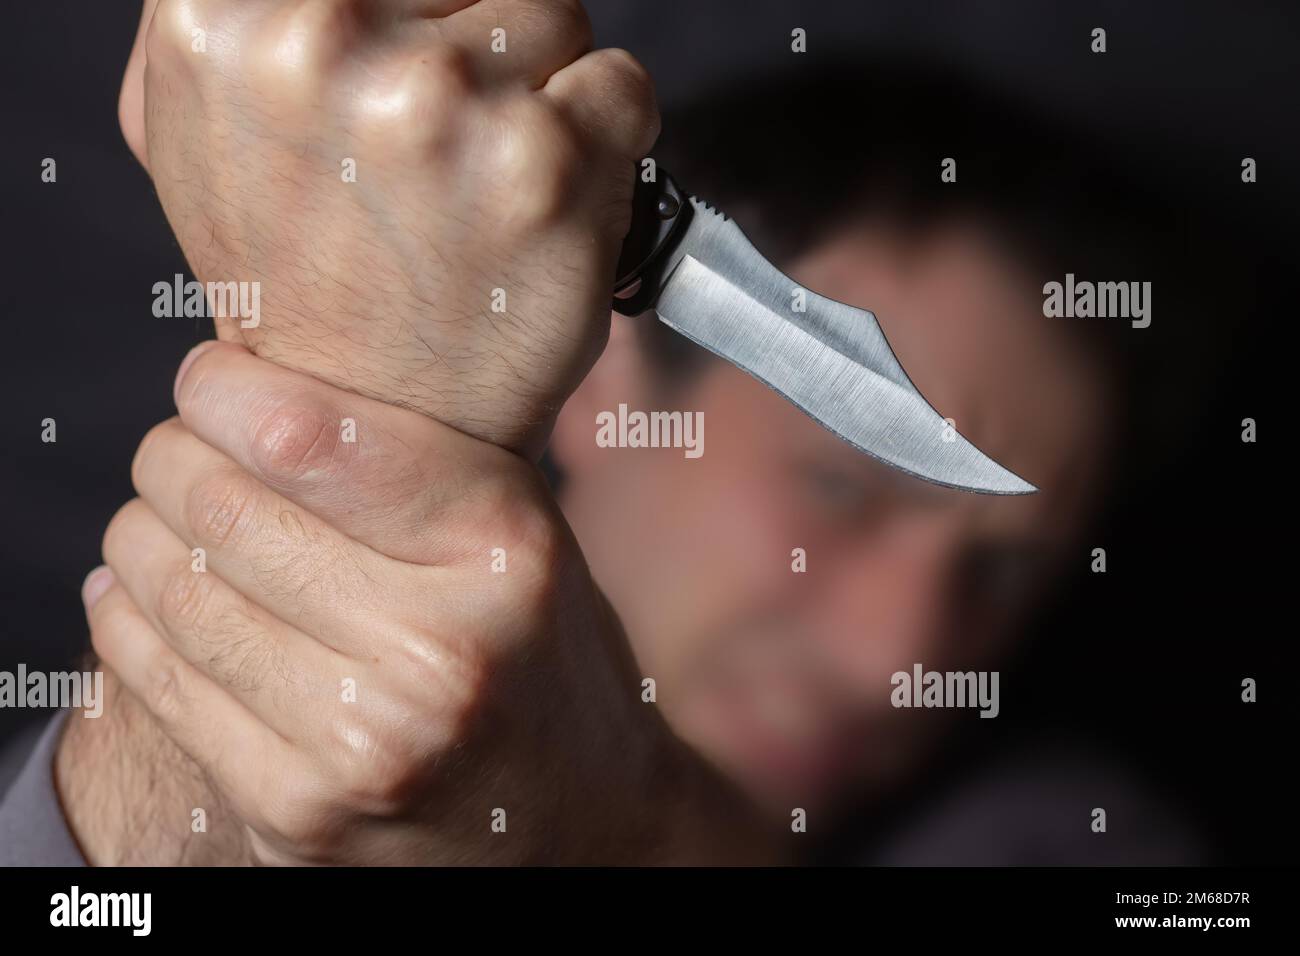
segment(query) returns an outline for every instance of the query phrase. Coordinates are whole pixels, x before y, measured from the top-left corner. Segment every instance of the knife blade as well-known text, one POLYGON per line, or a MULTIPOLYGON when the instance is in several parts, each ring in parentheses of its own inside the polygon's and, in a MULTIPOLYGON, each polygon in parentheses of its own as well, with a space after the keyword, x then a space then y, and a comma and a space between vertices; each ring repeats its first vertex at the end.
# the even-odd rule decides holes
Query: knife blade
POLYGON ((653 309, 661 322, 770 387, 849 445, 903 472, 942 486, 983 494, 1016 495, 1036 492, 1036 488, 987 456, 956 431, 922 396, 897 360, 874 314, 803 289, 766 260, 727 216, 694 196, 687 197, 665 171, 659 168, 654 181, 637 180, 632 223, 623 247, 615 288, 614 310, 634 317, 653 309))

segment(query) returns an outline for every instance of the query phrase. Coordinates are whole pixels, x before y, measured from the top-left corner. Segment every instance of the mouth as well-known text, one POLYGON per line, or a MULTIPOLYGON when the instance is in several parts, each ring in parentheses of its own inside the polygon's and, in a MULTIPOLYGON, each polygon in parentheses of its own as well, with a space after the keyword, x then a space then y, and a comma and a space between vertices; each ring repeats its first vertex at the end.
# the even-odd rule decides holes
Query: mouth
POLYGON ((853 751, 841 726, 843 722, 817 699, 815 688, 775 676, 765 680, 732 680, 712 695, 706 718, 708 732, 721 761, 758 793, 803 805, 820 803, 851 771, 853 751))

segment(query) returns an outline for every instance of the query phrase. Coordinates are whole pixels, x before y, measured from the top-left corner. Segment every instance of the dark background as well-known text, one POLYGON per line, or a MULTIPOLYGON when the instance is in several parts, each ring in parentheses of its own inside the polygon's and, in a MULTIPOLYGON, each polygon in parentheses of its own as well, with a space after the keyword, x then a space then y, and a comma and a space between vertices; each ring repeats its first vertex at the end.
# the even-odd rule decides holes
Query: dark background
MULTIPOLYGON (((1081 564, 1061 602, 1043 615, 1034 644, 1005 679, 996 741, 953 751, 918 792, 932 799, 1005 746, 1050 760, 1060 740, 1084 741, 1100 763, 1138 773, 1207 839, 1213 861, 1291 862, 1294 844, 1289 782, 1295 760, 1293 625, 1281 598, 1290 569, 1290 474, 1278 457, 1289 416, 1278 386, 1290 353, 1295 245, 1290 228, 1297 210, 1297 15, 1281 4, 821 3, 589 0, 599 44, 627 46, 648 65, 667 108, 713 85, 788 62, 790 29, 808 30, 810 56, 912 56, 961 69, 1130 159, 1134 167, 1182 196, 1188 210, 1215 209, 1213 224, 1259 266, 1249 309, 1211 309, 1219 376, 1179 445, 1099 518, 1095 538, 1108 548, 1109 572, 1093 576, 1081 564), (1239 441, 1240 421, 1250 415, 1261 424, 1258 445, 1239 441), (1088 53, 1093 26, 1108 29, 1108 54, 1088 53), (1257 158, 1260 182, 1240 184, 1241 157, 1257 158), (1240 703, 1240 680, 1258 679, 1260 703, 1240 703)), ((4 218, 0 304, 7 327, 0 389, 3 507, 0 511, 0 669, 66 669, 87 644, 78 586, 98 560, 101 529, 131 493, 127 469, 138 440, 151 425, 173 413, 169 386, 185 349, 210 333, 202 320, 161 320, 151 316, 152 284, 186 268, 147 179, 123 145, 116 123, 117 88, 139 15, 136 3, 44 0, 6 4, 0 194, 4 218), (58 420, 58 444, 40 442, 40 421, 58 420), (39 181, 44 157, 58 160, 58 184, 39 181)), ((850 835, 865 841, 904 814, 913 794, 850 835)), ((42 713, 0 710, 0 742, 42 713)))

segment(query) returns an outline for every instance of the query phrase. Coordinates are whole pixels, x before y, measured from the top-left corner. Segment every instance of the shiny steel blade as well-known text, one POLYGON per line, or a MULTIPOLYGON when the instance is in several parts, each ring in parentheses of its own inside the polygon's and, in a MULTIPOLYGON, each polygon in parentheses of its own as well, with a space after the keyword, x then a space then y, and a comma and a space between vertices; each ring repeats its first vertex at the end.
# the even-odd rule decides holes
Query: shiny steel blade
POLYGON ((805 312, 794 310, 794 291, 801 288, 758 254, 733 221, 692 197, 693 215, 682 240, 673 251, 662 274, 667 277, 654 310, 665 324, 769 386, 836 435, 862 451, 909 474, 944 486, 988 494, 1027 494, 1037 490, 954 433, 908 379, 872 313, 805 291, 805 312))

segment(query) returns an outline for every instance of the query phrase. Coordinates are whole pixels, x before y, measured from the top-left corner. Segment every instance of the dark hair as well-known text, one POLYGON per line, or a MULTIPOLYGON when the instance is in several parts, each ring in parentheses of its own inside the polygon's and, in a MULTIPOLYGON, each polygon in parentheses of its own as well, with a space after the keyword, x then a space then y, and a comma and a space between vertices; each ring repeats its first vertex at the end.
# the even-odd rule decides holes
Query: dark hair
MULTIPOLYGON (((1155 422, 1189 421, 1188 400, 1205 387, 1211 333, 1222 335, 1210 312, 1225 301, 1240 309, 1254 287, 1227 264, 1234 251, 1221 245, 1190 242, 1186 206, 1164 191, 1158 177, 1142 178, 1133 146, 1081 131, 987 90, 949 68, 877 60, 869 66, 842 64, 755 79, 706 94, 666 113, 655 157, 687 190, 727 212, 774 264, 787 264, 829 233, 870 211, 906 230, 920 230, 953 217, 973 217, 1042 281, 1061 280, 1067 272, 1096 281, 1150 281, 1158 310, 1150 329, 1135 330, 1122 321, 1065 320, 1087 346, 1102 356, 1134 432, 1116 437, 1122 449, 1155 422), (945 156, 957 159, 957 182, 941 182, 940 165, 945 156)), ((689 375, 709 354, 648 317, 637 320, 643 346, 668 387, 689 375)), ((1220 233, 1201 222, 1196 233, 1202 238, 1220 233)))

